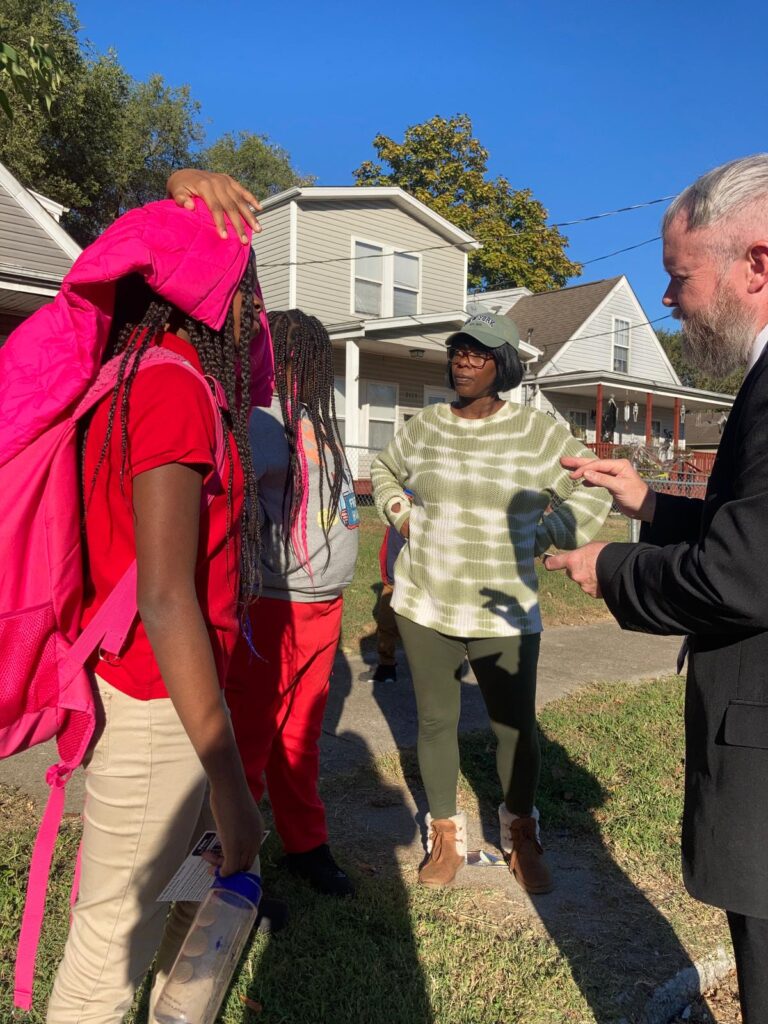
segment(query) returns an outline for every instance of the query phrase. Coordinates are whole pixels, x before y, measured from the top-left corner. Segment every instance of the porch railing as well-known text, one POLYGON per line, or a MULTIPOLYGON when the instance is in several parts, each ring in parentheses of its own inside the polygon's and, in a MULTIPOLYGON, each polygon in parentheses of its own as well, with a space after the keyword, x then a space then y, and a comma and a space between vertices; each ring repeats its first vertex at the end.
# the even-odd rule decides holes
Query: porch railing
POLYGON ((643 477, 657 489, 668 493, 693 495, 696 490, 705 488, 714 463, 715 453, 681 450, 675 452, 668 446, 647 447, 642 445, 623 445, 605 442, 585 444, 601 459, 612 459, 627 458, 636 466, 643 477), (659 482, 664 485, 656 487, 659 482))
MULTIPOLYGON (((691 451, 679 451, 676 458, 663 458, 663 449, 621 445, 605 442, 585 444, 601 459, 632 457, 633 453, 643 467, 643 474, 654 489, 667 493, 702 496, 715 459, 714 453, 691 451)), ((345 450, 354 482, 355 492, 359 505, 373 505, 370 471, 371 464, 381 449, 364 446, 346 445, 345 450)))

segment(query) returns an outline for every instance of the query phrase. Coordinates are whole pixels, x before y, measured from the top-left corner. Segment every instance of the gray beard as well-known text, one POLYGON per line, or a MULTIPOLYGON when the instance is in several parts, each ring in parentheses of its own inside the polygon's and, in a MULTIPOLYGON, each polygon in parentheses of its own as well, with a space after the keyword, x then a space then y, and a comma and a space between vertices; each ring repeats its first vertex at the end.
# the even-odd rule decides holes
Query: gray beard
POLYGON ((716 294, 712 307, 708 310, 683 317, 677 309, 671 315, 682 322, 681 347, 684 359, 707 375, 716 378, 724 378, 748 363, 756 332, 754 321, 751 315, 725 287, 721 287, 716 294))

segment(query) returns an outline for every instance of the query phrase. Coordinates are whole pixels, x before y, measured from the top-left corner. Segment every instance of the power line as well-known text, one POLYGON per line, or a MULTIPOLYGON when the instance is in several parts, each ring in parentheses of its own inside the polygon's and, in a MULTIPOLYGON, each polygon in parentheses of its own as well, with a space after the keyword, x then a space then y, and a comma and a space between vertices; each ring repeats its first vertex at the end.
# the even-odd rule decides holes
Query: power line
MULTIPOLYGON (((314 265, 325 265, 333 263, 351 262, 381 258, 393 255, 414 255, 426 252, 463 246, 467 243, 458 242, 444 244, 409 250, 398 250, 394 252, 384 252, 362 256, 335 257, 311 260, 259 264, 258 270, 285 268, 314 265)), ((607 254, 582 261, 574 261, 582 267, 644 246, 659 240, 661 236, 655 236, 644 241, 612 252, 607 254)))
MULTIPOLYGON (((368 260, 388 257, 394 253, 382 251, 378 253, 371 253, 364 256, 350 256, 261 264, 260 269, 282 269, 297 266, 322 265, 333 263, 352 262, 364 259, 368 260)), ((675 196, 665 196, 656 199, 564 222, 554 223, 546 226, 558 228, 585 223, 648 207, 671 200, 675 196)), ((453 248, 461 248, 469 244, 465 242, 454 242, 407 250, 397 250, 397 255, 417 255, 424 252, 453 248)), ((638 248, 657 240, 661 237, 656 236, 643 242, 585 261, 577 261, 583 266, 638 248)))
POLYGON ((469 244, 465 242, 455 242, 408 250, 398 250, 394 253, 382 251, 381 253, 359 256, 337 257, 311 260, 295 261, 276 263, 260 264, 258 269, 266 269, 287 268, 297 266, 320 265, 332 263, 351 262, 364 259, 368 260, 387 257, 394 254, 401 255, 413 255, 425 252, 443 249, 461 247, 469 244))
POLYGON ((555 223, 549 226, 556 227, 566 227, 597 220, 640 209, 649 207, 664 202, 668 202, 675 198, 674 194, 639 203, 592 215, 587 216, 564 222, 555 223))
MULTIPOLYGON (((672 314, 666 314, 662 316, 651 320, 638 323, 630 323, 630 328, 634 328, 642 326, 651 326, 672 317, 672 314)), ((573 337, 572 340, 580 342, 581 341, 599 337, 612 336, 615 332, 612 330, 590 335, 573 337)), ((514 304, 508 312, 510 318, 514 320, 514 304)))
POLYGON ((662 236, 655 236, 642 242, 611 252, 601 256, 582 261, 578 261, 582 267, 611 257, 620 254, 636 249, 660 240, 662 236))

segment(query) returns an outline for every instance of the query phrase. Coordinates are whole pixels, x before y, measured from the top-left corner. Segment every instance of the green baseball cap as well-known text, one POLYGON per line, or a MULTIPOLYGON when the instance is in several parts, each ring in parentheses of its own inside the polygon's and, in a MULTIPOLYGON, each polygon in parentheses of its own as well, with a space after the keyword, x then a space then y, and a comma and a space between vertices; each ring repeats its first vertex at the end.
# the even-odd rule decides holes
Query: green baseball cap
POLYGON ((459 340, 464 337, 479 343, 486 347, 494 349, 506 344, 510 345, 519 352, 520 340, 519 331, 513 320, 506 316, 493 313, 489 311, 473 315, 465 324, 461 330, 450 335, 446 341, 447 346, 454 345, 459 340))

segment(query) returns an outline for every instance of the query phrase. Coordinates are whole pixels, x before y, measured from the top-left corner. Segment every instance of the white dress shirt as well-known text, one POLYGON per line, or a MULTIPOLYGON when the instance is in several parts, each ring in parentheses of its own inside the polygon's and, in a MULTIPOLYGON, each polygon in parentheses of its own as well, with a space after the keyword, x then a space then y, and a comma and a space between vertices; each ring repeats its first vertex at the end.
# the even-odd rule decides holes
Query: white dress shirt
POLYGON ((766 324, 758 334, 753 344, 747 366, 747 373, 754 367, 761 355, 768 341, 768 324, 766 324))

